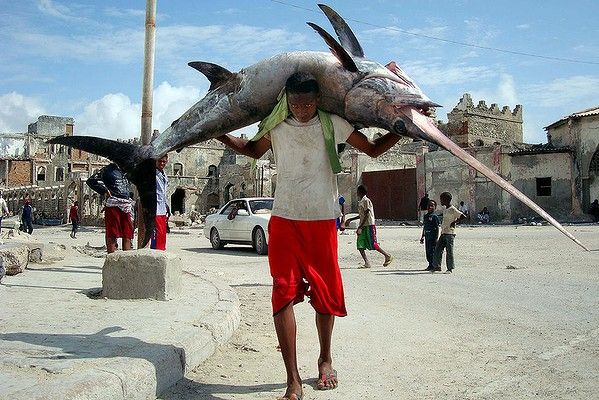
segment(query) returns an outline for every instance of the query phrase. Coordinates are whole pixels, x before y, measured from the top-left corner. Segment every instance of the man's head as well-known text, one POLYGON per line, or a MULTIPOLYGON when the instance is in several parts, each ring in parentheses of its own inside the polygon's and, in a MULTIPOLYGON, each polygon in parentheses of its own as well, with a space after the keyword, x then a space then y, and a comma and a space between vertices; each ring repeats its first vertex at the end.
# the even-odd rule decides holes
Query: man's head
POLYGON ((366 186, 362 185, 359 185, 357 188, 357 193, 360 198, 364 197, 367 193, 367 189, 366 186))
POLYGON ((168 161, 168 154, 166 154, 160 158, 156 160, 156 168, 161 171, 163 171, 168 161))
POLYGON ((310 74, 302 72, 296 72, 287 79, 285 87, 289 111, 290 111, 294 118, 300 122, 307 122, 316 116, 319 97, 319 85, 315 78, 310 74))
POLYGON ((464 201, 460 201, 460 206, 464 206, 464 201))
POLYGON ((440 201, 442 206, 449 206, 451 205, 452 195, 448 192, 442 192, 440 196, 440 201))
POLYGON ((428 212, 434 212, 436 209, 437 205, 436 201, 432 200, 431 199, 428 203, 428 212))
POLYGON ((74 204, 76 206, 78 206, 79 205, 78 201, 75 201, 74 204))

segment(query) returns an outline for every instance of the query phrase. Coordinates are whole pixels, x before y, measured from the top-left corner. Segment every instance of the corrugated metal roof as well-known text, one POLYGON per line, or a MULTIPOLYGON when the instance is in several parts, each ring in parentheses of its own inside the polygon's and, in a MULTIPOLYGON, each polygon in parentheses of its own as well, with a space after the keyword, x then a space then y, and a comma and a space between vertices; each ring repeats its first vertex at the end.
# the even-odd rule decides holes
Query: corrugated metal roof
POLYGON ((582 111, 571 114, 549 125, 544 128, 546 130, 549 128, 554 127, 560 125, 566 121, 571 118, 579 118, 588 116, 599 115, 599 106, 595 107, 593 107, 582 111))
POLYGON ((572 152, 572 149, 566 146, 562 147, 556 147, 550 143, 546 143, 544 144, 526 144, 522 146, 518 146, 519 148, 509 153, 507 153, 511 156, 540 154, 557 153, 563 153, 572 152))

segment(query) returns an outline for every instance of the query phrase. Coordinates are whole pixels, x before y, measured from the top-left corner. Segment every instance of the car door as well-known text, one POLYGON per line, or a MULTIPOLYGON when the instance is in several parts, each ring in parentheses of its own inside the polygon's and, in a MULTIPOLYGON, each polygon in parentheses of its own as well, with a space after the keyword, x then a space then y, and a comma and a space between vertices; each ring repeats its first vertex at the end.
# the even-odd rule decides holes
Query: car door
POLYGON ((238 213, 235 218, 236 222, 235 227, 237 240, 244 241, 251 241, 251 231, 253 227, 253 218, 247 201, 243 200, 240 204, 238 213), (243 211, 240 214, 239 211, 243 211))
POLYGON ((219 213, 218 218, 214 225, 217 229, 219 233, 221 240, 225 241, 230 240, 235 240, 234 227, 234 220, 230 220, 228 217, 235 207, 237 202, 232 201, 223 208, 219 213))

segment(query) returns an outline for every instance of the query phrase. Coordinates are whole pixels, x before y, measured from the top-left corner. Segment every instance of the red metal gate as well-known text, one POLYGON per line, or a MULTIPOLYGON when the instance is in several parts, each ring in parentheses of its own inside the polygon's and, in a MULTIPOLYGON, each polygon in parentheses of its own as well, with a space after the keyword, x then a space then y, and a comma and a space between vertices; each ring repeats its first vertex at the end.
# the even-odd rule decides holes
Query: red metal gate
POLYGON ((362 173, 362 182, 368 189, 368 196, 373 203, 375 215, 376 219, 405 220, 416 220, 418 201, 416 179, 416 168, 404 169, 377 171, 366 172, 362 173))

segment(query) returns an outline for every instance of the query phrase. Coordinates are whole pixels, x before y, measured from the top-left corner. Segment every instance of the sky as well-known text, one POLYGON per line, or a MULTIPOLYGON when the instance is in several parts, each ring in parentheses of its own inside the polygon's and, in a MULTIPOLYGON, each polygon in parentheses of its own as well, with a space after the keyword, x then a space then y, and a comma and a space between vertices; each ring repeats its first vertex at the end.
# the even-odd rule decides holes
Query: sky
MULTIPOLYGON (((471 93, 475 104, 482 100, 512 109, 519 103, 523 106, 525 143, 547 142, 544 127, 572 113, 599 105, 599 0, 498 1, 404 0, 328 0, 327 4, 345 18, 363 47, 366 57, 384 64, 395 60, 430 99, 444 107, 437 110, 438 119, 444 120, 464 93, 471 93)), ((140 128, 145 12, 145 0, 127 1, 0 0, 0 132, 22 132, 41 115, 69 116, 75 118, 75 134, 126 139, 140 136, 140 128)), ((186 65, 191 61, 210 61, 235 72, 273 54, 299 50, 329 51, 324 42, 305 22, 314 22, 334 35, 334 31, 315 2, 299 0, 223 0, 213 1, 157 0, 156 53, 154 79, 153 128, 161 131, 208 92, 209 83, 204 76, 186 65)))

